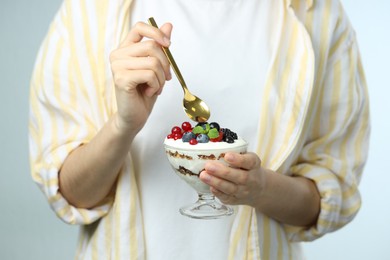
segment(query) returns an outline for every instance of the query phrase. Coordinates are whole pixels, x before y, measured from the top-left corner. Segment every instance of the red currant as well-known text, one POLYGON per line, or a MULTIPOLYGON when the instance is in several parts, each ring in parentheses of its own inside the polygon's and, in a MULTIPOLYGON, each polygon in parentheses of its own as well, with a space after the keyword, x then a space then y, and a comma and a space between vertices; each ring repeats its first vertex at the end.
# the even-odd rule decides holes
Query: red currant
POLYGON ((180 133, 181 135, 182 131, 181 128, 178 126, 174 126, 171 131, 172 134, 176 134, 180 133))
POLYGON ((174 135, 172 134, 168 134, 167 137, 169 139, 173 139, 174 137, 174 135))
POLYGON ((183 138, 182 137, 182 133, 176 133, 174 134, 173 135, 173 139, 176 140, 183 138))
POLYGON ((187 122, 183 122, 181 126, 181 127, 183 130, 183 131, 187 132, 192 130, 192 126, 191 123, 187 122))
POLYGON ((198 143, 196 139, 192 138, 194 139, 192 139, 189 141, 190 145, 196 145, 198 143))

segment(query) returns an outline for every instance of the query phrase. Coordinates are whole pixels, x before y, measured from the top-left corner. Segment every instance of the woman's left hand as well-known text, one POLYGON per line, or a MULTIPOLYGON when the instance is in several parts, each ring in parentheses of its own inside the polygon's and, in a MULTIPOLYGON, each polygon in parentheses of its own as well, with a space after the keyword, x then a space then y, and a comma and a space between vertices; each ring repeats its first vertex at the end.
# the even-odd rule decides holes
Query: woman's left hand
POLYGON ((261 159, 254 153, 239 154, 237 153, 226 153, 224 158, 229 166, 217 161, 211 161, 206 163, 204 171, 200 174, 200 178, 202 181, 210 186, 211 191, 222 203, 234 205, 242 204, 251 206, 255 206, 259 200, 265 185, 265 170, 261 166, 261 159))

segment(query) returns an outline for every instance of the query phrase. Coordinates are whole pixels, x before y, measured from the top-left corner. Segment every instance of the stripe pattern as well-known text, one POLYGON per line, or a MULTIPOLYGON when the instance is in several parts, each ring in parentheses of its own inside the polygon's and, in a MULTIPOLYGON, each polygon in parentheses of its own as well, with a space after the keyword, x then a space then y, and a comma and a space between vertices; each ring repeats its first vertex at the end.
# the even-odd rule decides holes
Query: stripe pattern
MULTIPOLYGON (((281 174, 302 176, 312 179, 316 184, 321 195, 321 211, 317 224, 308 229, 283 225, 247 206, 240 206, 231 233, 229 259, 302 259, 298 241, 310 241, 340 228, 352 220, 360 208, 361 200, 358 190, 358 186, 367 156, 370 126, 366 84, 362 67, 355 34, 338 0, 318 1, 281 0, 283 4, 273 29, 279 36, 274 48, 262 102, 259 138, 257 152, 265 165, 281 174)), ((31 83, 29 135, 32 177, 46 196, 54 212, 66 223, 82 225, 76 259, 146 259, 139 195, 129 155, 120 177, 115 195, 94 209, 80 209, 68 204, 58 191, 58 172, 67 155, 78 146, 91 140, 116 109, 110 69, 107 62, 110 51, 115 48, 128 31, 131 0, 105 1, 66 0, 57 14, 39 51, 31 83), (123 212, 123 207, 131 209, 123 212)))
MULTIPOLYGON (((286 9, 281 10, 283 19, 280 29, 280 39, 270 71, 263 99, 260 125, 269 127, 260 127, 260 142, 258 146, 258 153, 265 166, 283 174, 301 176, 311 179, 316 183, 321 196, 321 210, 317 224, 309 229, 289 226, 281 226, 265 216, 257 218, 262 259, 300 259, 300 249, 294 242, 313 240, 342 227, 351 221, 360 209, 361 201, 358 186, 367 157, 370 130, 368 94, 355 34, 339 2, 335 1, 286 1, 286 9)), ((246 255, 242 259, 259 259, 246 255)), ((246 231, 241 231, 243 238, 246 231)))

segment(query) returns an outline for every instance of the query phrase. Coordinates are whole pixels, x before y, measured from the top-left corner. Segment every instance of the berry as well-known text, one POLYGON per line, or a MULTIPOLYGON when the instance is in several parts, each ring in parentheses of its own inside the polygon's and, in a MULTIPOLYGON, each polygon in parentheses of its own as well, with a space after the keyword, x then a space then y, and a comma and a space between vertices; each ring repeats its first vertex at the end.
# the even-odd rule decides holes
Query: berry
POLYGON ((173 139, 176 140, 181 139, 183 135, 181 134, 183 133, 177 133, 173 134, 173 139))
POLYGON ((210 129, 215 129, 213 128, 217 129, 218 132, 220 129, 220 127, 218 123, 214 122, 213 122, 208 125, 210 125, 210 129))
POLYGON ((188 122, 186 121, 181 124, 181 127, 175 126, 171 129, 171 133, 167 135, 167 138, 177 140, 181 139, 183 142, 187 142, 193 145, 200 143, 208 143, 209 141, 214 142, 219 142, 223 141, 229 143, 234 143, 238 137, 236 133, 227 128, 220 128, 220 125, 216 122, 210 122, 212 123, 205 122, 201 122, 197 123, 194 127, 188 122))
POLYGON ((205 143, 209 142, 209 137, 205 134, 199 134, 196 138, 197 142, 200 143, 205 143))
POLYGON ((232 137, 228 136, 225 138, 224 137, 224 141, 228 143, 234 143, 234 139, 232 137))
POLYGON ((181 133, 180 134, 182 133, 182 129, 180 127, 176 126, 174 126, 171 131, 172 135, 173 134, 181 133))
POLYGON ((219 131, 219 136, 216 138, 211 139, 210 137, 210 141, 214 142, 218 142, 222 141, 223 137, 223 132, 221 131, 219 131))
POLYGON ((191 132, 185 132, 182 137, 182 141, 185 142, 190 142, 191 139, 195 139, 196 137, 197 136, 193 133, 191 132))
POLYGON ((182 130, 185 132, 191 131, 192 129, 192 125, 188 122, 183 122, 181 126, 182 130))
POLYGON ((234 140, 238 139, 238 137, 236 133, 227 128, 222 128, 221 131, 222 131, 224 135, 223 134, 223 139, 226 143, 226 140, 224 140, 228 137, 230 137, 234 140))

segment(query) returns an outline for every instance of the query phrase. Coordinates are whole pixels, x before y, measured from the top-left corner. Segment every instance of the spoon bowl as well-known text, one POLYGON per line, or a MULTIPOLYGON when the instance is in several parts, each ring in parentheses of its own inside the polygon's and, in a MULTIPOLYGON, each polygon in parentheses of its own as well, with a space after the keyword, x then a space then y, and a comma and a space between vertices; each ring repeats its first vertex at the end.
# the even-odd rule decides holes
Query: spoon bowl
MULTIPOLYGON (((190 92, 187 87, 183 77, 169 49, 169 48, 162 46, 163 51, 167 58, 170 64, 182 87, 184 92, 183 104, 183 108, 188 117, 192 120, 198 122, 206 122, 210 117, 210 110, 206 103, 201 99, 190 92)), ((157 28, 158 27, 153 17, 150 17, 148 20, 149 24, 157 28)))
POLYGON ((210 115, 210 111, 206 103, 201 99, 194 95, 189 92, 188 92, 184 94, 183 103, 183 108, 188 117, 194 121, 199 122, 205 122, 209 119, 210 115))

